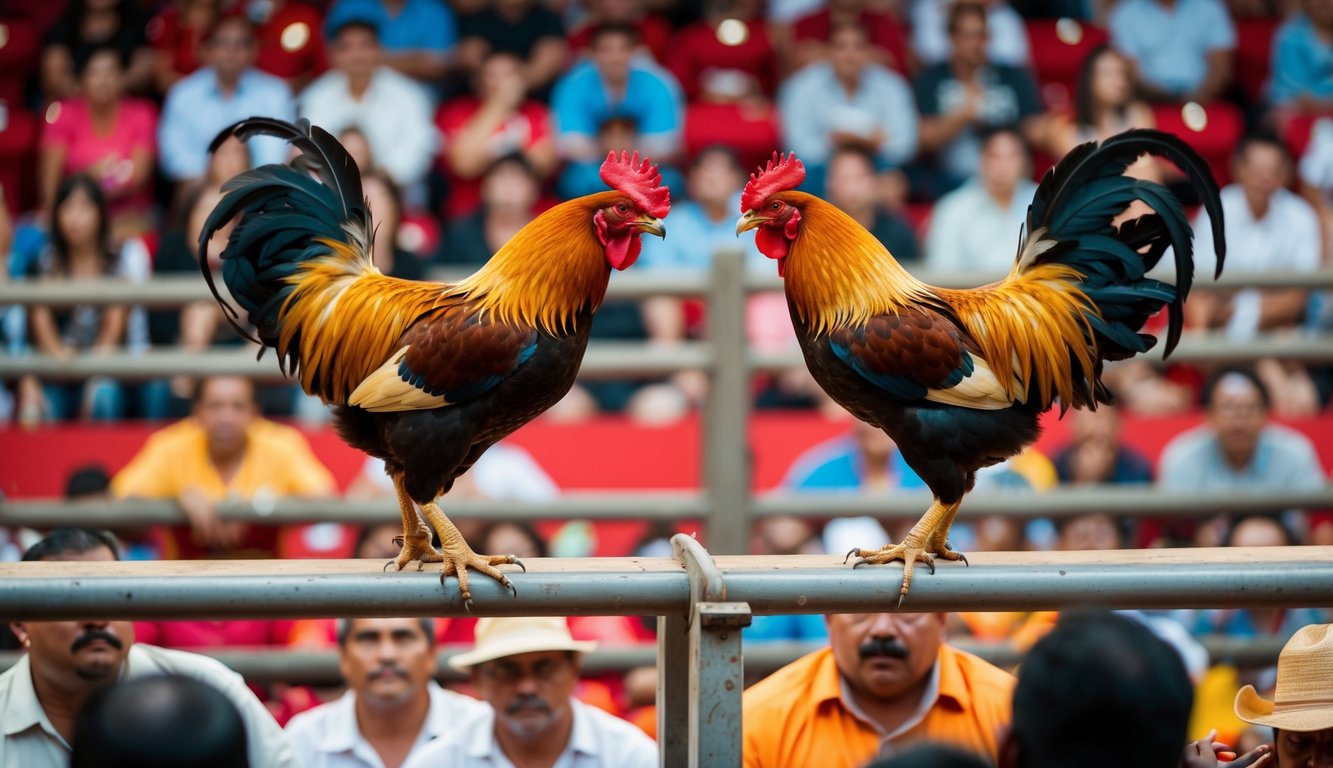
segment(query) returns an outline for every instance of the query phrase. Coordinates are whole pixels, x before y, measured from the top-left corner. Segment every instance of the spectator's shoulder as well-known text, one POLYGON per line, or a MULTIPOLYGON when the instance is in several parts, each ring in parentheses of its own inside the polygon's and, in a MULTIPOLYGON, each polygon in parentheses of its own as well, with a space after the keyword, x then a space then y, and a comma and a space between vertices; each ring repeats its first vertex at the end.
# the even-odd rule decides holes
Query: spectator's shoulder
POLYGON ((254 421, 250 428, 250 438, 272 446, 305 450, 309 450, 309 443, 304 434, 294 427, 260 418, 254 421))
POLYGON ((800 658, 777 670, 745 691, 743 695, 743 723, 781 722, 781 718, 774 720, 768 718, 784 715, 800 704, 813 708, 830 694, 835 696, 839 687, 837 667, 830 648, 825 647, 800 658))
POLYGON ((144 444, 143 453, 148 451, 170 453, 189 451, 190 446, 199 442, 204 436, 204 431, 197 421, 191 417, 187 417, 165 427, 149 435, 144 444))
POLYGON ((176 674, 200 680, 225 688, 243 684, 239 675, 221 662, 210 657, 185 651, 137 643, 131 647, 129 659, 129 672, 132 677, 139 677, 164 674, 176 674))
POLYGON ((1215 432, 1207 424, 1202 424, 1177 435, 1166 444, 1161 455, 1159 478, 1195 462, 1200 462, 1211 449, 1216 440, 1215 432))
POLYGON ((1302 459, 1318 455, 1313 441, 1303 433, 1290 427, 1279 424, 1269 424, 1264 428, 1263 437, 1282 453, 1284 457, 1294 459, 1298 458, 1302 459))

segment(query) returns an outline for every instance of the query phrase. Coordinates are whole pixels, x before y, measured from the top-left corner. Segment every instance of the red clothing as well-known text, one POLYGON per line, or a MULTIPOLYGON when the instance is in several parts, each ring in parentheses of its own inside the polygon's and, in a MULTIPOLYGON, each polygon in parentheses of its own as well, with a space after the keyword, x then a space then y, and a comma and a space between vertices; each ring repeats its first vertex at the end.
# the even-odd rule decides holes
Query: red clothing
POLYGON ((286 645, 293 624, 292 620, 243 620, 134 622, 135 642, 180 649, 286 645))
MULTIPOLYGON (((437 113, 436 124, 443 138, 444 152, 440 153, 439 164, 449 181, 451 190, 442 212, 447 218, 457 219, 473 212, 479 207, 481 178, 465 179, 456 175, 449 166, 446 156, 448 146, 482 107, 481 101, 476 96, 464 96, 445 103, 437 113)), ((527 101, 492 134, 492 145, 503 148, 495 154, 499 156, 512 152, 527 150, 552 136, 551 118, 547 107, 535 101, 527 101)))
POLYGON ((727 70, 737 70, 757 80, 763 93, 770 96, 774 94, 777 83, 777 64, 775 51, 764 24, 758 21, 746 21, 747 34, 739 44, 728 44, 719 39, 719 28, 705 21, 690 25, 677 34, 666 64, 679 81, 689 101, 695 101, 706 89, 707 79, 727 70))
MULTIPOLYGON (((870 44, 889 54, 889 66, 901 73, 906 74, 910 62, 905 34, 902 26, 891 14, 871 11, 861 11, 858 22, 860 26, 867 31, 870 44)), ((793 38, 796 43, 808 40, 829 41, 832 26, 831 13, 827 8, 798 19, 793 26, 793 38)))
MULTIPOLYGON (((109 160, 109 165, 99 178, 104 190, 124 190, 130 182, 133 173, 132 158, 136 151, 143 150, 154 156, 156 149, 157 112, 150 102, 126 97, 121 103, 111 131, 105 135, 96 133, 92 124, 88 104, 82 99, 69 99, 58 102, 48 110, 41 140, 42 149, 61 147, 65 150, 64 175, 88 170, 96 164, 109 160)), ((110 207, 113 214, 131 210, 146 210, 152 206, 151 189, 145 184, 130 196, 113 202, 110 207)))
POLYGON ((323 34, 323 17, 313 7, 290 1, 256 28, 259 51, 256 65, 258 69, 278 77, 289 80, 301 78, 310 79, 324 71, 327 67, 323 34))
POLYGON ((167 8, 150 20, 146 28, 147 37, 154 50, 169 57, 172 65, 172 70, 181 76, 190 74, 203 65, 200 56, 202 46, 201 37, 205 30, 186 27, 178 8, 173 6, 167 8))

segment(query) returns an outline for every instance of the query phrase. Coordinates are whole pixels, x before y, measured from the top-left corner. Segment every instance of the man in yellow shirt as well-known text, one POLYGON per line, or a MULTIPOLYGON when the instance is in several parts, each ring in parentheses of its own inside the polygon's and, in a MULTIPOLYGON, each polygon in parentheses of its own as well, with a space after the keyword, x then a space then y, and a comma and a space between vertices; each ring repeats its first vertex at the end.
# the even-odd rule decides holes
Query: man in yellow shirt
POLYGON ((797 660, 746 690, 743 699, 743 761, 745 768, 766 768, 816 765, 831 768, 856 768, 879 756, 889 755, 908 745, 926 741, 953 745, 995 760, 1002 727, 1009 724, 1014 677, 982 660, 945 644, 945 613, 834 614, 826 617, 831 646, 797 660))
POLYGON ((221 521, 217 514, 217 504, 230 498, 247 499, 292 496, 315 497, 333 495, 335 480, 313 453, 304 437, 295 429, 259 417, 253 382, 241 377, 219 376, 203 380, 197 390, 192 416, 154 433, 135 457, 113 478, 112 491, 119 498, 167 498, 177 500, 189 519, 189 527, 174 527, 165 532, 162 556, 173 559, 193 559, 203 557, 270 557, 278 553, 278 530, 270 526, 255 526, 239 521, 221 521))

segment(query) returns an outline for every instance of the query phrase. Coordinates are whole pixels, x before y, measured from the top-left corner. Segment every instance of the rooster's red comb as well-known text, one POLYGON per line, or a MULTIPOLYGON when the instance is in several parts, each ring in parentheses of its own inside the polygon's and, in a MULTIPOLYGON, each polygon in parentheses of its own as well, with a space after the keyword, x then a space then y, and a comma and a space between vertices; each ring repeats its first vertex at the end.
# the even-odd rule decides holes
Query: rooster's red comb
POLYGON ((669 188, 661 185, 661 176, 657 168, 645 157, 641 164, 637 150, 631 155, 623 150, 618 158, 612 150, 600 168, 600 176, 605 183, 628 196, 638 209, 656 218, 663 218, 668 214, 670 206, 669 188))
POLYGON ((765 167, 759 168, 757 173, 752 174, 744 189, 741 200, 741 213, 759 208, 768 197, 774 193, 795 189, 805 180, 805 168, 802 162, 794 156, 794 152, 782 155, 775 151, 765 167))

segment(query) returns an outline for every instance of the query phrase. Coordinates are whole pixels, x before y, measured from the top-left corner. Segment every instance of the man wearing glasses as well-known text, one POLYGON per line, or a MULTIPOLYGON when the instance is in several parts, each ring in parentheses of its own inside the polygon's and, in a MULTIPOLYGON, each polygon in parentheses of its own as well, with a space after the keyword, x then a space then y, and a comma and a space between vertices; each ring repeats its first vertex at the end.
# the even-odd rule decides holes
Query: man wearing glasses
POLYGON ((653 741, 634 725, 574 699, 573 692, 579 680, 581 655, 597 645, 572 639, 565 618, 482 618, 476 623, 476 648, 448 660, 451 666, 469 673, 475 690, 490 706, 479 716, 451 728, 449 733, 420 750, 405 764, 405 768, 507 768, 526 765, 546 765, 564 768, 648 768, 657 766, 657 748, 653 741))

